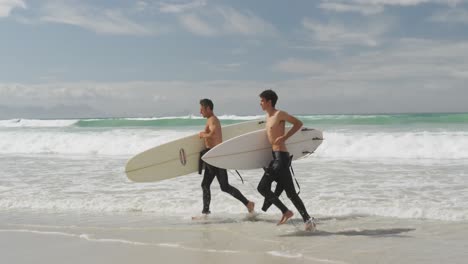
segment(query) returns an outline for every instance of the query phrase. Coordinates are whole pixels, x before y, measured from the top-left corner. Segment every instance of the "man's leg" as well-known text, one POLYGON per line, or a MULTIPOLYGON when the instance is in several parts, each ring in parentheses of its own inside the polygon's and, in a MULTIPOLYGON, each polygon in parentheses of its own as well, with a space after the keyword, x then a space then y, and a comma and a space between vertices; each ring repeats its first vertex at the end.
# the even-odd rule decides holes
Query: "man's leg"
POLYGON ((272 177, 269 173, 265 173, 260 181, 257 189, 260 193, 261 195, 265 197, 265 202, 268 202, 273 204, 279 209, 280 209, 283 214, 283 215, 281 219, 278 223, 278 224, 282 224, 286 222, 293 214, 279 199, 271 190, 272 181, 272 177))
POLYGON ((310 218, 309 214, 308 214, 303 202, 297 193, 295 189, 291 173, 290 174, 289 168, 282 168, 281 173, 281 174, 278 180, 283 187, 286 192, 288 197, 292 202, 298 211, 301 215, 304 221, 305 222, 310 219, 310 218))
POLYGON ((254 208, 254 203, 246 199, 246 198, 238 189, 234 187, 229 184, 228 179, 227 171, 224 169, 216 168, 216 176, 220 185, 222 191, 228 193, 240 201, 247 207, 249 212, 253 212, 254 208))
MULTIPOLYGON (((277 183, 275 188, 274 195, 279 198, 282 192, 284 191, 284 187, 280 184, 277 183)), ((269 200, 268 202, 265 198, 262 208, 262 210, 266 212, 272 204, 269 200)))
POLYGON ((202 213, 205 214, 209 214, 210 212, 209 208, 210 206, 211 197, 210 186, 215 176, 214 172, 208 167, 210 166, 206 165, 203 178, 201 185, 203 192, 203 208, 202 213))

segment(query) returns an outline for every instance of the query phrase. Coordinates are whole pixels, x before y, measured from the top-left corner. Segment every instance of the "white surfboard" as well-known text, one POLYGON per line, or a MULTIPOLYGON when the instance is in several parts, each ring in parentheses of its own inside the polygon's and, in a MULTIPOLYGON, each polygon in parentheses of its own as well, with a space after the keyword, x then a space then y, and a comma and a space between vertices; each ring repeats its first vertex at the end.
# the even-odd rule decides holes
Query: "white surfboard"
MULTIPOLYGON (((202 156, 202 160, 212 165, 220 168, 241 170, 256 169, 268 166, 272 158, 272 149, 267 137, 266 130, 262 129, 232 138, 216 146, 202 156)), ((322 132, 318 130, 306 128, 302 128, 286 141, 286 146, 290 155, 293 155, 293 159, 297 159, 309 155, 314 152, 323 140, 322 132)))
MULTIPOLYGON (((174 141, 163 144, 147 150, 131 158, 126 164, 125 171, 129 179, 136 182, 153 182, 176 177, 196 172, 198 168, 200 153, 205 148, 203 139, 199 138, 198 134, 194 134, 174 141)), ((242 134, 264 128, 265 124, 264 121, 254 120, 235 124, 222 127, 223 141, 242 134)))

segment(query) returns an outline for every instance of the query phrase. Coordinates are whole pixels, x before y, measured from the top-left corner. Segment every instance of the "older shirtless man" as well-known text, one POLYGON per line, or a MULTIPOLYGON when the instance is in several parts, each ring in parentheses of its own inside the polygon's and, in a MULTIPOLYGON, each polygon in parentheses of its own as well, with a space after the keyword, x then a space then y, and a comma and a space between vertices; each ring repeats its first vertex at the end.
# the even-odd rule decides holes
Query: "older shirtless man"
POLYGON ((275 108, 278 97, 274 91, 270 90, 265 90, 260 95, 261 100, 260 105, 267 115, 266 122, 266 129, 269 141, 272 146, 272 151, 273 159, 259 183, 258 190, 265 198, 265 204, 272 203, 282 211, 283 215, 277 225, 284 224, 287 220, 293 216, 293 212, 288 209, 281 201, 278 197, 279 193, 272 193, 271 186, 273 181, 277 181, 277 189, 286 191, 287 195, 301 215, 305 224, 305 230, 310 231, 315 230, 315 224, 314 219, 310 217, 301 199, 295 189, 291 173, 289 168, 290 162, 290 156, 285 144, 286 140, 299 130, 302 126, 302 122, 293 116, 285 112, 275 108), (291 123, 293 126, 286 133, 285 122, 291 123))
MULTIPOLYGON (((232 186, 228 182, 228 175, 226 169, 221 169, 205 163, 205 170, 201 186, 203 191, 203 207, 202 214, 206 216, 211 213, 209 209, 211 198, 210 186, 216 175, 222 191, 228 193, 243 203, 247 208, 249 213, 254 212, 254 203, 246 199, 239 190, 232 186)), ((200 114, 207 119, 206 125, 204 131, 199 132, 199 137, 205 140, 206 151, 214 147, 222 142, 222 132, 220 122, 213 111, 214 106, 212 101, 209 99, 202 99, 200 102, 200 114)))

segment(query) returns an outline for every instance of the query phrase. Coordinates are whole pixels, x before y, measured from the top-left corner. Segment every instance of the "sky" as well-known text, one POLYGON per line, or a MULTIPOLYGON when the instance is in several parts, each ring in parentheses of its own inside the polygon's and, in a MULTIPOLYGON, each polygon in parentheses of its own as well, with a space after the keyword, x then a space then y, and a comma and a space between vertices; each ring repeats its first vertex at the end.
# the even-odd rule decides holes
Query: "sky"
POLYGON ((199 98, 213 99, 216 114, 262 115, 258 96, 264 89, 273 89, 279 96, 277 107, 293 114, 336 114, 438 112, 468 112, 468 0, 205 0, 104 1, 0 0, 0 118, 113 117, 154 117, 199 114, 199 98))

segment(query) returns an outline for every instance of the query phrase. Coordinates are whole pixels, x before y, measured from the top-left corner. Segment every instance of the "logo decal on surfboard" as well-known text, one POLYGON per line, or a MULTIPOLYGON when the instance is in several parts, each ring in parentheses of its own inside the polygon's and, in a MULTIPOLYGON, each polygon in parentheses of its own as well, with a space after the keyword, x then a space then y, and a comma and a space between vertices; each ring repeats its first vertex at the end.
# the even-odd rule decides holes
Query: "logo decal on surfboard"
POLYGON ((182 147, 179 151, 179 157, 181 164, 185 166, 187 162, 186 153, 185 155, 185 151, 182 147))

